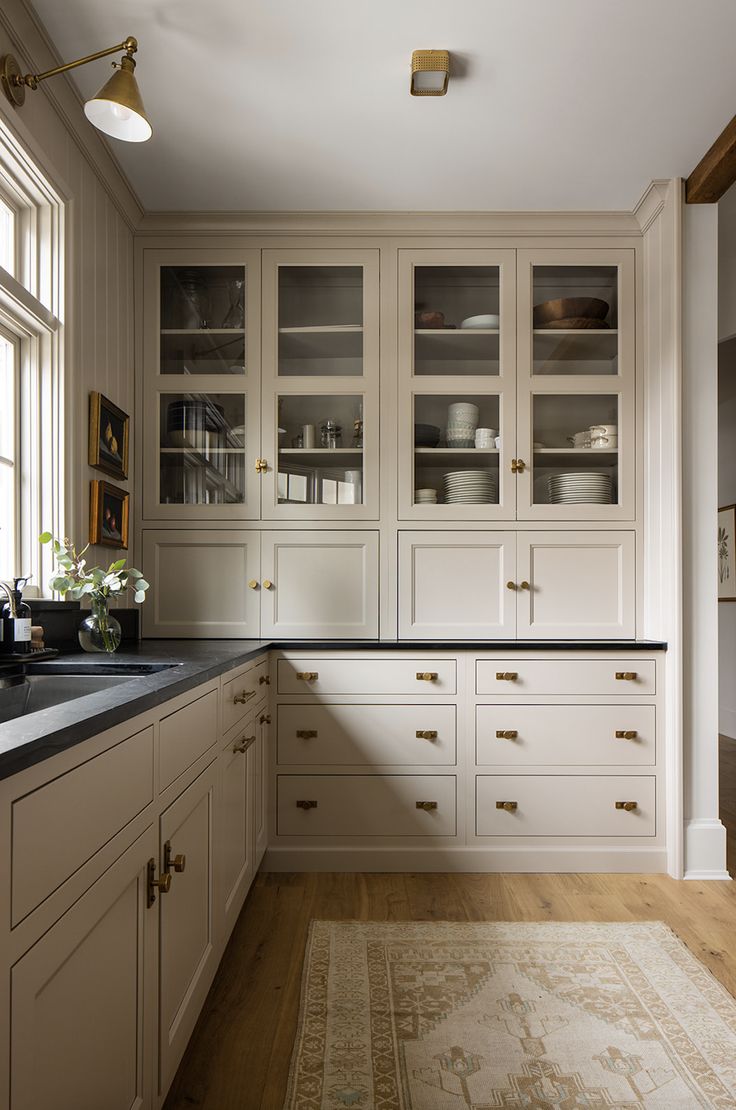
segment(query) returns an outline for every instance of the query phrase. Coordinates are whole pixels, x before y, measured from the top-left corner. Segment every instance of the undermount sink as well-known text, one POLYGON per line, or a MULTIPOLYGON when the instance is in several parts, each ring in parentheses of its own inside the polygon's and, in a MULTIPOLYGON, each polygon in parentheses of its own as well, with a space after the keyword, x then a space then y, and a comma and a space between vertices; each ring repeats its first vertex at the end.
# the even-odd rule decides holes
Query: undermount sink
POLYGON ((177 665, 90 661, 79 663, 29 663, 0 676, 0 724, 55 706, 127 683, 177 665))

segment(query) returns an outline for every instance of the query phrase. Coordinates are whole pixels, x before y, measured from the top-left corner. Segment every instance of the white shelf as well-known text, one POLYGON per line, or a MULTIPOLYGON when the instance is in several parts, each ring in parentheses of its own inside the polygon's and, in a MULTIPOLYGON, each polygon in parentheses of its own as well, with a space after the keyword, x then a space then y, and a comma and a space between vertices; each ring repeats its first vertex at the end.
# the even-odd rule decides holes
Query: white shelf
POLYGON ((592 469, 598 467, 609 467, 616 464, 618 460, 618 449, 609 450, 589 448, 545 448, 543 449, 534 449, 533 454, 536 467, 546 466, 550 467, 573 466, 584 465, 585 469, 592 469))
POLYGON ((415 361, 429 360, 436 361, 497 361, 499 348, 499 329, 450 329, 446 330, 422 329, 415 329, 414 334, 415 361))
POLYGON ((245 336, 245 327, 242 328, 200 328, 178 329, 160 329, 160 334, 174 336, 199 335, 220 335, 245 336))
POLYGON ((359 333, 363 331, 363 325, 315 325, 313 326, 287 327, 279 327, 279 334, 290 335, 321 334, 319 335, 332 334, 359 333))
POLYGON ((305 465, 342 468, 353 464, 362 467, 363 463, 363 450, 359 448, 318 448, 279 448, 279 458, 286 457, 284 461, 294 462, 301 460, 305 465))

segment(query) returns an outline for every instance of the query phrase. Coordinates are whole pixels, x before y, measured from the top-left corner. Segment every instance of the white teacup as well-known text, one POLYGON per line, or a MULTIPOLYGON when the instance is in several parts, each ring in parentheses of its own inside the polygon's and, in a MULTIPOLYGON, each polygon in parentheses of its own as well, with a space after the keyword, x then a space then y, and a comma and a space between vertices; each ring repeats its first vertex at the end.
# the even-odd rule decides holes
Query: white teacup
POLYGON ((498 433, 496 429, 490 428, 477 428, 475 431, 475 444, 476 448, 490 448, 494 446, 495 439, 498 433))
POLYGON ((617 449, 618 445, 618 437, 614 435, 600 435, 591 438, 591 447, 594 449, 609 449, 607 450, 617 449))

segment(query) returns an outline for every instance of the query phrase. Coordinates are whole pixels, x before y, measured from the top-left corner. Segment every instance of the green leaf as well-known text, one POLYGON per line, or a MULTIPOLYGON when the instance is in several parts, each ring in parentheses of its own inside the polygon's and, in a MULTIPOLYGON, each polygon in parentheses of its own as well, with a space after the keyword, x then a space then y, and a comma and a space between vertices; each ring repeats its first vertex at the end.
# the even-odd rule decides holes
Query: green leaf
POLYGON ((47 531, 40 533, 39 540, 41 544, 46 544, 50 542, 53 538, 51 533, 47 531))
POLYGON ((129 578, 134 579, 142 578, 141 572, 136 569, 131 567, 132 568, 128 568, 127 573, 129 578))
POLYGON ((125 565, 126 560, 127 559, 123 558, 112 563, 109 568, 109 572, 113 572, 121 570, 125 565))
POLYGON ((150 583, 141 577, 136 584, 136 590, 140 592, 144 592, 150 587, 150 583))
POLYGON ((136 591, 134 597, 134 601, 139 604, 144 603, 146 595, 144 591, 136 591))

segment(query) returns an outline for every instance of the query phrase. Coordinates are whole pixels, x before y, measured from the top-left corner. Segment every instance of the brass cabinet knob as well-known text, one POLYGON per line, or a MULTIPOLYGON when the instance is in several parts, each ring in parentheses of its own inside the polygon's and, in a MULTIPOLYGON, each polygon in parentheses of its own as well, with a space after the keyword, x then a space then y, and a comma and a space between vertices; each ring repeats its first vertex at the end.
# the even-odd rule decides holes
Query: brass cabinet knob
POLYGON ((255 467, 256 473, 261 473, 267 471, 268 467, 267 460, 261 458, 257 458, 255 462, 255 467))
POLYGON ((243 737, 233 745, 233 753, 240 754, 245 754, 256 740, 255 735, 250 737, 243 737))
POLYGON ((308 682, 316 681, 319 676, 318 672, 307 671, 303 672, 296 672, 296 679, 308 682))
POLYGON ((271 718, 270 714, 262 714, 259 718, 259 724, 266 724, 271 725, 271 718))
POLYGON ((296 730, 296 737, 302 739, 310 739, 318 737, 318 730, 313 730, 304 729, 300 730, 296 730))
POLYGON ((620 810, 624 810, 628 812, 635 811, 638 807, 637 801, 615 801, 615 809, 620 810))
POLYGON ((438 678, 438 672, 416 672, 416 679, 420 681, 436 681, 438 678))
POLYGON ((518 803, 515 801, 496 801, 496 809, 505 811, 510 812, 516 811, 518 807, 518 803))
POLYGON ((416 738, 429 740, 433 740, 437 738, 438 734, 437 730, 416 730, 416 738))
POLYGON ((422 800, 415 803, 417 809, 425 811, 433 811, 438 809, 438 805, 437 801, 427 800, 422 800))
POLYGON ((638 738, 638 732, 635 730, 615 730, 615 738, 622 738, 628 740, 632 740, 638 738))
POLYGON ((165 872, 156 877, 156 865, 155 861, 152 857, 148 862, 147 867, 147 904, 149 908, 155 903, 157 890, 162 894, 168 893, 171 886, 171 875, 165 872))
POLYGON ((518 736, 518 730, 496 730, 496 738, 503 739, 516 739, 518 736))
POLYGON ((637 672, 621 671, 615 673, 615 679, 625 681, 636 681, 638 676, 637 672))
POLYGON ((499 681, 514 681, 518 679, 518 672, 496 672, 496 679, 499 681))
POLYGON ((273 587, 273 583, 270 579, 265 579, 262 584, 265 589, 270 591, 273 587))
POLYGON ((296 801, 296 807, 306 810, 317 808, 318 804, 317 800, 305 800, 301 799, 296 801))
POLYGON ((180 873, 184 872, 186 865, 186 856, 183 854, 172 855, 171 843, 167 841, 164 846, 164 870, 167 874, 171 872, 172 868, 176 873, 180 873))
POLYGON ((251 590, 255 590, 258 589, 259 584, 257 580, 253 579, 252 579, 248 581, 248 586, 251 590))
POLYGON ((237 705, 247 703, 251 698, 256 696, 256 691, 247 691, 244 689, 238 695, 233 696, 233 704, 237 705))
POLYGON ((509 580, 506 584, 507 589, 514 591, 518 588, 517 587, 516 583, 511 580, 509 580))
POLYGON ((520 584, 520 588, 523 590, 527 590, 527 591, 531 589, 531 587, 529 582, 525 580, 523 580, 520 584))

